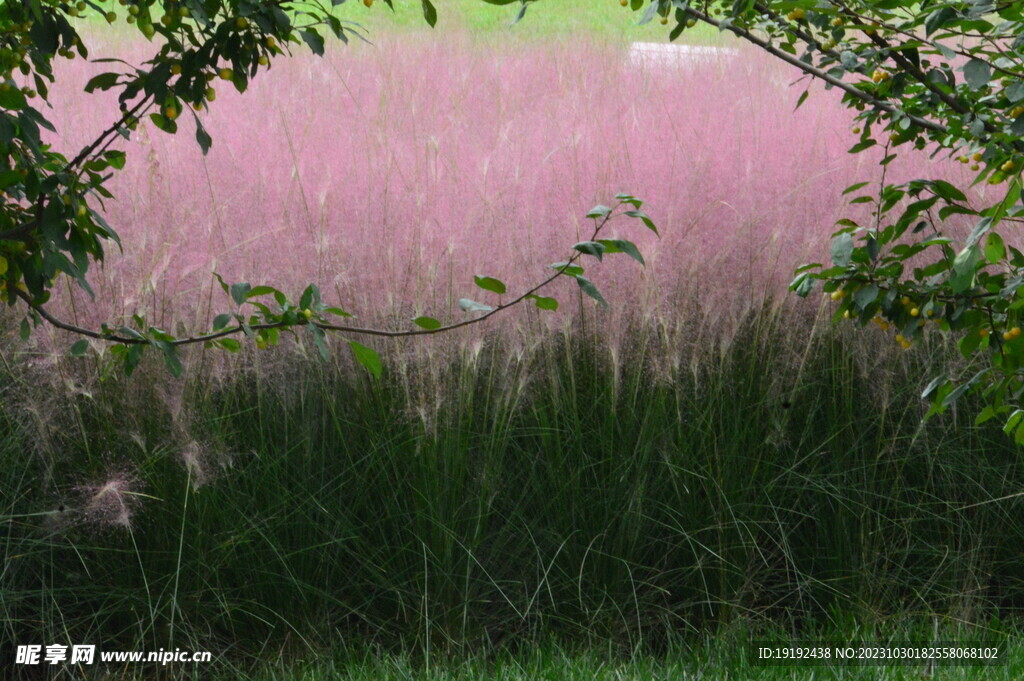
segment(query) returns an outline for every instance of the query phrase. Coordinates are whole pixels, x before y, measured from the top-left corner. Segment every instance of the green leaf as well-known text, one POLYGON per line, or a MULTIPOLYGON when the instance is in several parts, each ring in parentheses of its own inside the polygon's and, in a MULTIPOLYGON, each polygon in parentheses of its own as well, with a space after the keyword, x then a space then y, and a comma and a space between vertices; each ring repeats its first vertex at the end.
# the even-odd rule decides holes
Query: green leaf
POLYGON ((470 299, 463 298, 458 301, 458 304, 461 309, 466 312, 491 312, 494 308, 488 305, 479 303, 470 299))
POLYGON ((969 87, 973 90, 978 90, 987 85, 991 77, 991 67, 987 62, 980 59, 973 59, 963 66, 964 77, 969 87))
POLYGON ((608 304, 596 287, 590 280, 582 276, 577 276, 576 280, 583 292, 590 297, 596 300, 604 307, 608 307, 608 304))
POLYGON ((649 216, 644 212, 640 210, 630 210, 625 212, 626 216, 639 219, 645 224, 645 226, 659 236, 660 235, 655 225, 649 216))
POLYGON ((990 232, 987 237, 984 251, 986 260, 992 264, 1002 261, 1006 256, 1006 249, 1002 238, 997 232, 990 232))
POLYGON ((84 89, 86 93, 91 93, 98 89, 101 90, 107 90, 117 86, 121 74, 114 72, 108 72, 96 76, 89 80, 84 89))
POLYGON ((587 218, 600 218, 608 216, 612 210, 608 207, 603 205, 597 205, 589 211, 586 215, 587 218))
POLYGON ((422 328, 428 330, 434 330, 441 328, 442 324, 440 321, 434 318, 423 316, 421 316, 414 319, 413 323, 422 328))
POLYGON ((642 265, 645 265, 645 261, 638 248, 632 242, 625 240, 611 239, 597 241, 605 247, 605 253, 609 254, 620 253, 624 253, 638 262, 642 265))
POLYGON ((203 154, 206 155, 212 146, 212 139, 198 117, 194 115, 196 124, 196 131, 195 136, 203 154))
POLYGON ((556 299, 549 297, 545 297, 529 294, 526 299, 532 299, 540 310, 556 311, 559 305, 556 299))
POLYGON ((243 282, 230 285, 230 295, 231 297, 237 305, 242 305, 245 301, 251 288, 250 284, 243 282))
POLYGON ((69 352, 72 357, 81 357, 85 355, 89 348, 89 342, 85 338, 74 343, 71 347, 69 352))
POLYGON ((355 359, 372 373, 374 377, 378 378, 382 375, 383 367, 380 357, 376 351, 355 341, 349 341, 348 343, 354 355, 355 359))
POLYGON ((507 287, 503 282, 495 278, 477 275, 474 279, 475 284, 482 289, 502 295, 506 293, 507 287))
POLYGON ((421 0, 423 13, 425 20, 430 27, 435 27, 437 20, 437 13, 436 9, 430 0, 421 0))
POLYGON ((849 232, 845 232, 835 237, 831 244, 831 256, 833 261, 836 266, 845 267, 850 265, 854 246, 853 237, 849 232))
POLYGON ((213 321, 213 330, 218 331, 226 328, 233 318, 233 314, 225 313, 216 316, 213 321))
POLYGON ((572 265, 566 262, 560 262, 549 265, 549 269, 561 270, 564 275, 575 277, 584 274, 584 268, 576 265, 572 265))
POLYGON ((980 259, 980 250, 976 244, 963 249, 954 260, 950 275, 950 286, 954 294, 962 293, 973 286, 976 272, 976 267, 980 259))
POLYGON ((324 52, 324 41, 318 32, 313 29, 304 29, 299 31, 300 35, 305 43, 309 46, 312 52, 318 56, 323 56, 324 52))
POLYGON ((581 253, 595 257, 600 261, 602 259, 605 248, 602 244, 594 241, 586 241, 584 242, 580 242, 574 245, 573 248, 581 253))

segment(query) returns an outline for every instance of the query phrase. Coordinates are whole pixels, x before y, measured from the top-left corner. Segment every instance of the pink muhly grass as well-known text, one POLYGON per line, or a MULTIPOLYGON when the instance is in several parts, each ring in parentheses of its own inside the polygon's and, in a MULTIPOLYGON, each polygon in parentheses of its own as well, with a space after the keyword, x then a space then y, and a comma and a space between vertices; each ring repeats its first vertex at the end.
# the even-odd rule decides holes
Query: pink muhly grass
MULTIPOLYGON (((660 241, 632 220, 617 221, 607 235, 635 240, 648 260, 646 270, 618 255, 603 263, 583 262, 613 308, 604 314, 610 328, 631 317, 672 320, 682 299, 699 296, 701 308, 729 310, 755 296, 783 291, 795 265, 827 257, 827 238, 839 216, 866 217, 866 209, 844 205, 840 190, 857 181, 880 180, 879 154, 850 155, 852 114, 840 105, 836 93, 816 90, 798 111, 793 110, 802 88, 788 86, 799 74, 754 51, 677 67, 631 64, 623 48, 615 46, 478 44, 451 35, 445 43, 418 36, 375 36, 376 46, 335 47, 323 60, 307 55, 279 60, 241 96, 219 80, 213 110, 200 114, 215 143, 205 159, 192 139, 190 117, 182 114, 180 134, 171 137, 146 124, 127 145, 128 167, 117 179, 106 216, 126 245, 91 276, 98 299, 59 297, 62 313, 88 326, 141 312, 155 325, 201 330, 215 314, 234 307, 211 279, 214 270, 230 281, 272 284, 297 297, 306 283, 317 282, 327 299, 359 315, 362 322, 410 328, 409 319, 422 313, 447 321, 463 318, 455 302, 462 296, 493 303, 497 297, 473 287, 474 273, 503 278, 514 293, 545 276, 545 265, 565 259, 572 244, 590 233, 583 215, 594 203, 609 203, 620 190, 640 195, 663 233, 660 241)), ((65 64, 53 119, 73 150, 108 124, 117 110, 112 97, 80 94, 85 80, 106 65, 65 64)), ((900 158, 889 166, 890 182, 939 173, 965 184, 962 167, 901 148, 900 158)), ((569 320, 579 291, 565 280, 552 290, 565 307, 552 320, 569 320)), ((120 56, 138 62, 146 47, 131 44, 115 47, 120 56)))
POLYGON ((132 520, 139 506, 139 493, 133 489, 138 482, 131 476, 124 473, 114 472, 97 482, 81 486, 76 489, 81 500, 78 512, 84 525, 102 529, 107 528, 131 528, 132 520))

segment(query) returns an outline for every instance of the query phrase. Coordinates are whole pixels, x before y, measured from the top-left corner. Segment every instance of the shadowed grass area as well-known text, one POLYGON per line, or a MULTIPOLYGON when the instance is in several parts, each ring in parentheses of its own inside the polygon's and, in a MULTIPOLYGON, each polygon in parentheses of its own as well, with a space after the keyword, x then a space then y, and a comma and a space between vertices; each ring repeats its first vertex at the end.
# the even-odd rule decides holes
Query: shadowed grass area
POLYGON ((914 612, 955 624, 1020 613, 1023 530, 1012 510, 1024 478, 1019 453, 997 428, 975 428, 951 415, 921 425, 920 377, 951 361, 950 348, 938 338, 898 355, 887 338, 817 328, 805 310, 763 307, 747 313, 732 336, 701 335, 698 319, 681 320, 678 329, 637 326, 615 347, 578 328, 521 346, 497 334, 440 362, 392 351, 384 380, 372 382, 343 359, 321 365, 292 347, 242 358, 223 374, 194 373, 186 384, 140 378, 93 383, 81 364, 18 369, 5 377, 1 500, 5 515, 2 623, 11 640, 97 640, 118 648, 229 648, 228 659, 247 659, 270 646, 291 657, 343 642, 444 657, 525 645, 553 638, 585 646, 664 653, 674 642, 752 623, 781 622, 795 635, 822 625, 869 628, 914 612))

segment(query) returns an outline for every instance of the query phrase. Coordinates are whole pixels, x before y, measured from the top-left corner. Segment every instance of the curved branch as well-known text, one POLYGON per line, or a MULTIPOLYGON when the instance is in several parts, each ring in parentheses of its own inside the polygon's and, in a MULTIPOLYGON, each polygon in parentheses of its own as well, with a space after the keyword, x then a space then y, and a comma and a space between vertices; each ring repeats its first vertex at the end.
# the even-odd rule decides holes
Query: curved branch
MULTIPOLYGON (((519 304, 551 283, 582 257, 583 253, 578 251, 560 267, 553 274, 507 303, 497 305, 483 315, 433 329, 415 329, 398 331, 331 324, 317 321, 303 322, 298 325, 313 325, 323 330, 390 338, 430 335, 437 334, 480 323, 502 311, 519 304)), ((42 304, 34 303, 28 294, 15 287, 11 291, 54 327, 89 338, 128 345, 152 345, 151 340, 101 333, 62 321, 46 310, 42 304)), ((246 330, 241 324, 215 332, 168 341, 168 345, 179 346, 211 341, 237 334, 246 330)), ((615 210, 621 206, 621 202, 596 224, 589 240, 594 241, 613 216, 615 210)), ((291 327, 296 325, 283 322, 247 325, 248 330, 260 330, 291 327)))
POLYGON ((690 15, 721 30, 727 30, 762 49, 774 56, 800 69, 806 73, 830 84, 867 103, 876 108, 891 114, 903 115, 920 127, 940 133, 948 133, 948 128, 939 123, 900 111, 890 103, 876 98, 870 94, 816 67, 801 61, 798 57, 789 54, 775 47, 769 42, 758 37, 749 31, 731 24, 724 25, 710 16, 691 7, 684 10, 690 15))

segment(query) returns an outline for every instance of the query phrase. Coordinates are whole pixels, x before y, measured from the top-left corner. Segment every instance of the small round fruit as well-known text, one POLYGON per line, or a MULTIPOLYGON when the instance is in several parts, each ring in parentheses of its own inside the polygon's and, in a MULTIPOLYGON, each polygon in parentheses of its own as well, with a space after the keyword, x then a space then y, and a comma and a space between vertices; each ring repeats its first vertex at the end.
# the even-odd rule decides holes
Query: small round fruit
POLYGON ((180 64, 175 63, 171 65, 170 70, 172 75, 180 75, 182 72, 182 68, 180 64))
POLYGON ((139 14, 140 10, 138 6, 136 5, 131 5, 128 10, 129 14, 133 16, 137 16, 139 14))
POLYGON ((244 17, 237 17, 235 20, 235 27, 240 30, 246 29, 249 25, 249 21, 244 17))
POLYGON ((687 27, 691 28, 695 26, 696 24, 696 19, 692 18, 689 18, 686 23, 687 27))
POLYGON ((312 311, 307 308, 302 310, 302 314, 304 318, 308 320, 312 318, 313 314, 312 311))
POLYGON ((976 162, 980 162, 983 158, 983 156, 982 152, 976 152, 971 156, 972 160, 976 162))
POLYGON ((987 328, 983 328, 978 331, 980 337, 985 337, 989 336, 990 332, 991 331, 987 328))
POLYGON ((205 97, 208 102, 213 102, 216 98, 216 90, 212 87, 208 87, 205 93, 205 97))
POLYGON ((173 17, 169 14, 165 14, 161 17, 160 21, 163 25, 169 27, 173 22, 173 17))
POLYGON ((105 18, 107 22, 112 24, 113 23, 117 20, 117 15, 113 12, 111 11, 106 13, 105 18))
POLYGON ((258 59, 258 63, 262 66, 267 66, 269 63, 269 59, 266 55, 261 55, 258 59))
POLYGON ((87 214, 88 210, 85 204, 80 204, 77 209, 76 212, 77 217, 84 218, 87 214))
POLYGON ((186 7, 181 7, 178 12, 179 16, 182 18, 188 18, 190 15, 190 10, 186 7))
POLYGON ((134 15, 130 15, 126 17, 126 23, 130 24, 134 24, 136 22, 136 18, 134 15))
POLYGON ((895 337, 896 342, 901 344, 906 341, 906 338, 901 334, 897 334, 895 337))
POLYGON ((270 49, 274 49, 276 46, 276 39, 272 36, 268 36, 265 40, 266 46, 270 49))
POLYGON ((176 107, 172 106, 166 106, 163 112, 164 117, 171 121, 175 120, 178 116, 178 111, 176 107))
POLYGON ((1000 166, 1000 170, 1006 173, 1011 173, 1017 168, 1012 160, 1009 160, 1000 166))
POLYGON ((854 134, 858 134, 861 132, 861 128, 858 126, 853 126, 855 127, 851 128, 851 132, 854 134))
POLYGON ((152 38, 155 34, 155 27, 151 24, 146 24, 141 27, 141 29, 144 35, 148 38, 152 38))
POLYGON ((201 111, 204 107, 203 103, 201 101, 197 101, 192 103, 192 106, 195 111, 201 111))
POLYGON ((1007 331, 1002 334, 1003 339, 1007 341, 1012 340, 1013 338, 1013 334, 1009 331, 1007 331))
POLYGON ((797 8, 792 11, 793 19, 797 20, 797 21, 805 19, 805 10, 802 8, 797 8))
POLYGON ((629 5, 628 0, 620 0, 620 6, 625 7, 629 5))
POLYGON ((915 307, 910 310, 910 315, 913 317, 917 317, 921 314, 919 308, 915 307))
POLYGON ((840 17, 834 17, 830 23, 833 27, 839 27, 843 25, 844 24, 844 20, 840 17))
POLYGON ((843 314, 843 318, 848 320, 852 318, 852 314, 851 314, 850 310, 845 310, 843 314))
POLYGON ((660 22, 663 26, 668 24, 668 20, 669 21, 667 16, 663 17, 661 17, 660 22))
POLYGON ((232 69, 228 68, 221 68, 218 73, 218 76, 223 80, 229 81, 233 79, 234 74, 232 69))

